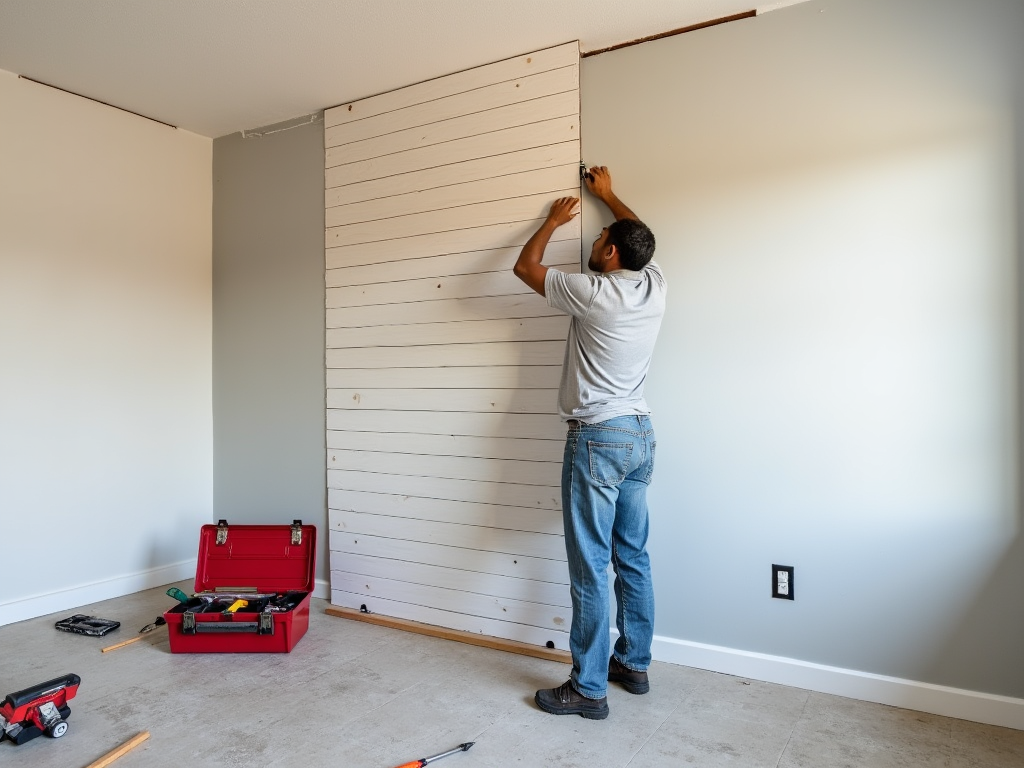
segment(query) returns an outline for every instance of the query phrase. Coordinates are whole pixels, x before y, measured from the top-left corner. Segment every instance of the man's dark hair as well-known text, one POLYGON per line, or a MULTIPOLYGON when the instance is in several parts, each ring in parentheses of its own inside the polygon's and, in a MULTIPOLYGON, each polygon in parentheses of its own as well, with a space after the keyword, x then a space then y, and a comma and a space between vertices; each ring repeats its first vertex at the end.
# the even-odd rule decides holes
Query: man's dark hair
POLYGON ((641 271, 653 257, 655 249, 655 238, 652 232, 645 224, 638 220, 625 218, 616 221, 608 226, 609 242, 617 247, 623 268, 633 271, 641 271))

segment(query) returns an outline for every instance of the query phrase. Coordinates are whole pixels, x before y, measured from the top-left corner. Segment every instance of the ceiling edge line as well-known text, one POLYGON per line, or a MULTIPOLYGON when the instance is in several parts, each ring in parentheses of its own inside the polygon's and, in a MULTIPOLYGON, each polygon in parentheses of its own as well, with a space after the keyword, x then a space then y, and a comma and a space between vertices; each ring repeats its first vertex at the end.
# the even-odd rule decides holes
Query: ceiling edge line
POLYGON ((178 126, 118 106, 90 97, 20 74, 19 73, 18 78, 53 89, 115 109, 171 128, 177 130, 178 126))
POLYGON ((758 14, 758 10, 752 10, 695 24, 665 32, 644 37, 603 48, 590 51, 581 52, 581 58, 585 58, 656 40, 690 32, 726 23, 754 17, 758 14))

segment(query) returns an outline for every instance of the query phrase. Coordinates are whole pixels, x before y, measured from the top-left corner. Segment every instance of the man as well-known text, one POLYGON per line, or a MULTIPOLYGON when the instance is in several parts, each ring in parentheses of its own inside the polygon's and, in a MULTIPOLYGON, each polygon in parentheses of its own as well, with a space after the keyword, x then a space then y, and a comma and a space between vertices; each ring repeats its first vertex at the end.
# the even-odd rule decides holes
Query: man
POLYGON ((543 253, 554 231, 577 215, 578 198, 560 198, 554 202, 544 223, 524 246, 513 272, 535 291, 546 297, 549 305, 571 315, 558 401, 560 417, 569 424, 562 469, 562 506, 573 611, 570 640, 573 663, 570 679, 558 688, 536 692, 537 706, 551 714, 577 714, 590 719, 604 719, 608 716, 607 681, 618 682, 633 694, 647 693, 653 631, 653 591, 646 542, 649 528, 645 493, 653 472, 655 437, 642 391, 665 306, 666 282, 653 257, 655 236, 612 191, 611 178, 606 167, 593 167, 585 179, 589 192, 606 204, 616 219, 594 242, 588 265, 598 275, 568 274, 541 265, 543 253), (619 638, 610 657, 606 567, 610 561, 614 569, 619 638))

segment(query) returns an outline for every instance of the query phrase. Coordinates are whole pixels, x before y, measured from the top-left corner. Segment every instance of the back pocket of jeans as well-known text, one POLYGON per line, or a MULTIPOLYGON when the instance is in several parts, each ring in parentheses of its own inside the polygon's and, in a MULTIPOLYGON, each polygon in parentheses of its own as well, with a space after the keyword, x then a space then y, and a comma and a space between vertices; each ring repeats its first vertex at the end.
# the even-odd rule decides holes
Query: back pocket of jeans
POLYGON ((623 482, 627 474, 632 457, 633 443, 607 443, 592 441, 587 441, 591 475, 594 481, 603 485, 617 485, 623 482))

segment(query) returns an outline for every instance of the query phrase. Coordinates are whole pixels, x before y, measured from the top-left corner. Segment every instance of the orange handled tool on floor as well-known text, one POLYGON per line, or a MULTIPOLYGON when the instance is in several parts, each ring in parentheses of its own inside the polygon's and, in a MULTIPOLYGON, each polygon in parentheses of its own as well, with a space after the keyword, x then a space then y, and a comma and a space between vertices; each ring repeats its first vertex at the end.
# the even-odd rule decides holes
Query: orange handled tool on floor
POLYGON ((453 749, 443 753, 429 757, 422 758, 399 766, 396 768, 422 768, 433 762, 460 752, 467 751, 476 742, 467 742, 453 749))

